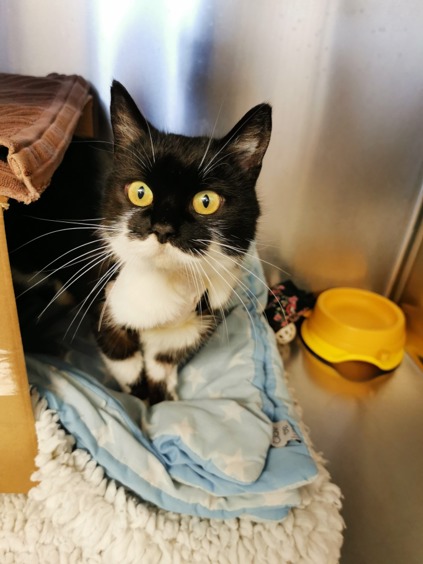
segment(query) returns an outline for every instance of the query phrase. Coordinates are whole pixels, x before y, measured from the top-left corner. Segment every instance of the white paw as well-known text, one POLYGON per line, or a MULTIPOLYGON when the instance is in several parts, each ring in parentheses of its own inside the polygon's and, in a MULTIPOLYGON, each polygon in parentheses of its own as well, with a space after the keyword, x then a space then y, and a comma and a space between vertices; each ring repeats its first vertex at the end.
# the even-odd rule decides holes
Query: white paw
POLYGON ((113 360, 107 357, 102 352, 102 357, 108 371, 116 380, 122 389, 124 391, 130 393, 132 385, 138 380, 142 369, 142 357, 140 352, 136 352, 133 356, 123 360, 113 360))

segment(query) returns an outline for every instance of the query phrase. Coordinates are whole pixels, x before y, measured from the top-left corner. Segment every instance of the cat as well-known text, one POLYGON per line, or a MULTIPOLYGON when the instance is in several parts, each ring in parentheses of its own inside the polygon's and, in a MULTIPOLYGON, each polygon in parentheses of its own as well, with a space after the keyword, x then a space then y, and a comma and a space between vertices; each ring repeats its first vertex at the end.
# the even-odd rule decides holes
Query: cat
POLYGON ((105 365, 123 390, 148 400, 151 405, 164 400, 177 399, 177 367, 199 349, 221 320, 240 275, 242 261, 255 237, 260 210, 255 188, 271 133, 271 106, 264 103, 253 107, 223 138, 191 137, 160 132, 144 117, 123 85, 113 80, 111 91, 111 120, 114 143, 112 168, 105 186, 100 207, 102 219, 99 234, 109 257, 102 275, 105 290, 96 308, 97 314, 95 334, 105 365))

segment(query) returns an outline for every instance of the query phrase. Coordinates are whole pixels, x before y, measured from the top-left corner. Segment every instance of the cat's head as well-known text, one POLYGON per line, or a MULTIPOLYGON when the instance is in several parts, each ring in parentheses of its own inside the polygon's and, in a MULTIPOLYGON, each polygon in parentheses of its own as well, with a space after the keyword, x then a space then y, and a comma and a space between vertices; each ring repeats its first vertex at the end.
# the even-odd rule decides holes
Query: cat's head
POLYGON ((260 212, 255 187, 271 134, 271 107, 265 103, 254 107, 223 138, 193 137, 164 133, 158 130, 143 116, 126 90, 119 82, 113 81, 111 93, 111 117, 114 139, 113 167, 103 195, 102 214, 109 234, 108 239, 118 259, 123 261, 136 260, 137 256, 160 260, 164 266, 197 259, 207 252, 212 243, 224 254, 234 256, 245 254, 255 236, 257 222, 260 212))

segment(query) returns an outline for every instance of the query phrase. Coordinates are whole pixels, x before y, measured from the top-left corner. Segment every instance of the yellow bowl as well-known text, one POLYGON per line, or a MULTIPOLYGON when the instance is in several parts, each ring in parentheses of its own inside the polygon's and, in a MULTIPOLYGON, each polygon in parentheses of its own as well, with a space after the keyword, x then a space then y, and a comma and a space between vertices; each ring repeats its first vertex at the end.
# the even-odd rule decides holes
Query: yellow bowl
POLYGON ((312 351, 325 360, 334 363, 357 360, 373 364, 385 371, 391 370, 399 365, 404 355, 405 335, 405 317, 400 308, 391 301, 375 293, 365 290, 350 288, 333 288, 320 294, 310 315, 303 323, 301 327, 301 332, 304 342, 312 351))

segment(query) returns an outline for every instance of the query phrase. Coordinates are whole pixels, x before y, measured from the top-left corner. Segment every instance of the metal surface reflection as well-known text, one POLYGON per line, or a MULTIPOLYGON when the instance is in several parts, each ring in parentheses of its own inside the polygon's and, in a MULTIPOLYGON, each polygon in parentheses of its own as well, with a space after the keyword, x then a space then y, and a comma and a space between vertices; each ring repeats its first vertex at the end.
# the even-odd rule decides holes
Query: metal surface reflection
MULTIPOLYGON (((93 82, 105 109, 109 102, 109 86, 113 76, 126 85, 151 121, 161 128, 187 134, 225 133, 252 105, 265 100, 274 104, 274 130, 259 186, 264 211, 260 232, 265 258, 285 268, 298 283, 316 291, 345 283, 390 294, 409 246, 418 199, 421 170, 423 131, 423 69, 422 2, 407 0, 403 3, 328 0, 293 2, 289 0, 180 0, 119 0, 74 0, 71 4, 45 0, 18 0, 0 5, 0 70, 41 75, 49 72, 80 73, 93 82)), ((276 271, 268 273, 274 279, 283 276, 276 271)))
MULTIPOLYGON (((416 247, 413 261, 409 262, 413 234, 418 232, 422 201, 419 195, 422 172, 423 122, 423 2, 416 0, 299 0, 75 0, 66 3, 55 0, 18 0, 0 2, 0 71, 38 75, 52 72, 79 73, 91 81, 105 109, 109 103, 109 89, 113 76, 125 84, 147 116, 157 127, 185 134, 224 134, 252 105, 268 100, 274 107, 273 135, 259 182, 263 213, 260 232, 262 257, 289 272, 267 268, 272 283, 291 275, 299 286, 315 291, 344 284, 387 294, 394 288, 400 297, 398 281, 405 263, 408 269, 402 282, 411 303, 421 309, 422 247, 416 247)), ((422 521, 423 423, 421 370, 407 357, 395 374, 363 382, 351 382, 338 376, 334 369, 294 350, 287 364, 315 444, 330 461, 330 472, 345 494, 346 539, 343 562, 422 562, 421 534, 418 526, 422 521)))
POLYGON ((352 381, 340 375, 334 367, 321 361, 301 344, 295 343, 286 364, 296 396, 303 410, 304 421, 310 430, 313 442, 317 450, 321 450, 329 461, 328 468, 334 481, 340 486, 344 496, 342 513, 347 524, 341 558, 343 564, 401 563, 419 564, 423 557, 419 526, 423 518, 423 491, 420 485, 423 468, 423 455, 421 449, 415 447, 423 441, 423 413, 421 407, 423 384, 421 371, 407 355, 396 371, 363 381, 352 381))

